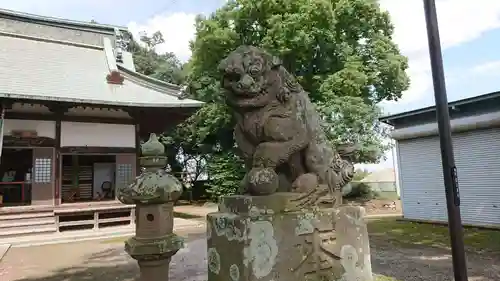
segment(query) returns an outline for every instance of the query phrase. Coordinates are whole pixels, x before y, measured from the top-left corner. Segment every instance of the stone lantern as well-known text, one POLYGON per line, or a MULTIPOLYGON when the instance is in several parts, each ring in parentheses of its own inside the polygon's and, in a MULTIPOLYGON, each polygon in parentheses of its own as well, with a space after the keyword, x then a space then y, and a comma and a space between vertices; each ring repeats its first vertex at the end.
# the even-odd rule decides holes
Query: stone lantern
POLYGON ((118 198, 123 204, 136 204, 136 235, 125 242, 125 251, 133 258, 138 261, 141 281, 161 281, 168 280, 169 266, 172 256, 183 247, 183 239, 173 233, 173 209, 174 203, 180 196, 182 192, 182 184, 173 176, 166 172, 165 168, 167 163, 164 146, 158 140, 156 134, 151 134, 149 140, 141 146, 140 165, 146 169, 129 186, 118 190, 118 198))

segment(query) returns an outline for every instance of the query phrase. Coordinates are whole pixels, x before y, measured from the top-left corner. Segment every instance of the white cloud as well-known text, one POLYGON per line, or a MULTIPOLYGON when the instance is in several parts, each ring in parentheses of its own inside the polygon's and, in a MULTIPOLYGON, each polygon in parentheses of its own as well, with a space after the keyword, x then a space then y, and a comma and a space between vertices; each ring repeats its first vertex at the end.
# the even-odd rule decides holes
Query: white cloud
POLYGON ((187 61, 191 55, 191 52, 189 48, 189 41, 194 39, 195 31, 195 14, 181 13, 168 13, 166 14, 159 14, 155 16, 143 23, 132 22, 128 24, 128 27, 134 36, 138 36, 140 32, 146 31, 149 35, 159 30, 162 33, 166 43, 156 46, 156 50, 161 53, 166 52, 174 52, 181 61, 187 61))
MULTIPOLYGON (((403 94, 403 98, 397 103, 393 102, 386 102, 382 103, 385 109, 398 110, 398 104, 417 104, 424 95, 432 95, 432 80, 430 70, 430 64, 424 12, 422 0, 379 0, 382 7, 390 12, 395 29, 394 39, 404 55, 408 56, 410 68, 408 72, 411 80, 411 88, 403 94)), ((477 39, 486 32, 500 27, 500 0, 481 0, 480 3, 469 0, 436 0, 441 41, 443 51, 477 39)), ((172 14, 160 14, 143 23, 130 22, 129 27, 132 32, 138 34, 141 30, 150 33, 160 30, 167 42, 158 48, 158 51, 170 51, 175 53, 183 60, 187 60, 191 54, 188 45, 189 40, 193 39, 195 33, 194 22, 195 14, 176 13, 172 14)), ((500 61, 487 65, 479 66, 471 71, 486 72, 492 69, 500 69, 500 61)), ((392 166, 392 154, 388 152, 386 161, 378 165, 369 165, 375 169, 392 166)), ((452 82, 452 77, 447 77, 447 82, 452 82)))
MULTIPOLYGON (((389 112, 400 110, 398 105, 416 103, 425 95, 432 95, 432 81, 428 51, 428 44, 423 4, 423 0, 380 0, 381 6, 390 12, 395 29, 394 39, 404 55, 408 56, 410 68, 408 72, 411 80, 410 89, 403 94, 403 98, 398 102, 383 102, 382 106, 389 112)), ((482 0, 480 4, 469 0, 437 0, 436 2, 442 49, 442 51, 477 39, 485 32, 500 27, 500 0, 482 0)), ((500 62, 493 62, 476 67, 472 71, 485 73, 494 69, 500 70, 500 62)), ((390 150, 386 154, 387 160, 380 164, 369 166, 374 169, 380 169, 392 165, 392 154, 390 150)), ((454 80, 447 77, 448 84, 454 80)), ((411 107, 420 107, 416 105, 411 107)))
POLYGON ((498 75, 500 71, 500 61, 491 61, 481 64, 480 64, 472 68, 471 72, 474 74, 483 75, 487 75, 491 76, 493 75, 498 76, 498 75))
MULTIPOLYGON (((394 39, 398 44, 403 54, 409 57, 410 68, 408 72, 411 79, 411 87, 403 96, 399 103, 406 103, 417 102, 425 94, 429 94, 432 84, 429 60, 425 20, 422 0, 380 0, 381 6, 390 12, 395 28, 394 39)), ((500 27, 500 0, 482 0, 480 5, 473 1, 467 0, 437 0, 438 16, 442 46, 443 50, 457 46, 477 39, 485 32, 500 27)), ((194 24, 195 14, 179 13, 169 13, 167 14, 159 14, 143 23, 131 22, 128 26, 132 33, 137 34, 142 31, 152 33, 159 30, 164 36, 166 42, 158 47, 159 52, 169 51, 175 53, 181 60, 186 61, 190 56, 189 43, 194 37, 195 31, 194 24)), ((392 108, 395 102, 384 102, 383 107, 392 108)))
MULTIPOLYGON (((403 94, 403 98, 400 103, 416 102, 425 94, 429 94, 432 84, 429 61, 425 18, 422 0, 380 0, 381 6, 390 12, 395 28, 394 39, 404 55, 408 56, 410 66, 409 73, 411 80, 411 88, 403 94)), ((475 40, 488 31, 500 27, 500 0, 482 0, 480 4, 469 0, 436 0, 442 49, 444 50, 475 40)), ((383 103, 384 107, 389 108, 396 103, 383 103)))

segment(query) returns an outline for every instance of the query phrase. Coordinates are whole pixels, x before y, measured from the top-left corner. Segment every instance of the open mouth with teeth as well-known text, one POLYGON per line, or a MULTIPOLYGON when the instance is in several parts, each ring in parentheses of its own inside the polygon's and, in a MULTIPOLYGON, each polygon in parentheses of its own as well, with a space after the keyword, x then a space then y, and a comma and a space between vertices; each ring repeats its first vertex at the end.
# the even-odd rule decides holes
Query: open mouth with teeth
POLYGON ((238 85, 235 86, 233 90, 234 94, 240 98, 252 98, 260 94, 261 94, 261 87, 257 85, 254 84, 254 85, 248 88, 244 88, 238 85))

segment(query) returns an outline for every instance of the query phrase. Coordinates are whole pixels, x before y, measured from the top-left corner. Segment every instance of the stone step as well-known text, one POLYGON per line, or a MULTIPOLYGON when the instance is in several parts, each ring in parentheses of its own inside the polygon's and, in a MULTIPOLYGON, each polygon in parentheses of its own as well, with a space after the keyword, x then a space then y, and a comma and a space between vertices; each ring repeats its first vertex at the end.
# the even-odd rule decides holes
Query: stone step
POLYGON ((93 240, 110 239, 120 237, 129 237, 135 234, 135 226, 119 226, 117 227, 112 227, 100 230, 80 230, 64 232, 58 232, 42 234, 30 236, 24 236, 0 239, 1 242, 10 244, 14 247, 25 247, 45 245, 64 243, 82 242, 83 241, 93 240))
POLYGON ((13 228, 32 225, 32 226, 36 226, 48 224, 55 224, 56 221, 54 216, 41 216, 37 217, 29 217, 13 219, 4 219, 0 220, 0 232, 2 229, 9 228, 13 228))
POLYGON ((0 225, 2 222, 9 221, 16 221, 28 219, 35 219, 51 217, 54 218, 54 212, 52 211, 44 211, 42 212, 19 213, 15 213, 9 214, 11 213, 4 214, 0 214, 0 225))
POLYGON ((30 236, 57 232, 56 221, 53 211, 47 210, 47 211, 20 213, 16 212, 8 213, 4 213, 0 215, 0 242, 8 238, 27 236, 32 237, 30 236))
POLYGON ((4 239, 15 238, 15 239, 22 238, 30 237, 43 234, 56 233, 57 229, 55 223, 51 225, 35 226, 31 225, 27 226, 19 227, 12 229, 13 228, 8 229, 6 228, 3 230, 0 229, 0 241, 4 242, 4 239))
POLYGON ((9 230, 18 230, 22 229, 42 227, 44 226, 53 225, 55 226, 55 219, 53 218, 44 218, 46 219, 35 221, 24 221, 16 222, 4 223, 0 223, 0 233, 2 233, 2 231, 9 230))

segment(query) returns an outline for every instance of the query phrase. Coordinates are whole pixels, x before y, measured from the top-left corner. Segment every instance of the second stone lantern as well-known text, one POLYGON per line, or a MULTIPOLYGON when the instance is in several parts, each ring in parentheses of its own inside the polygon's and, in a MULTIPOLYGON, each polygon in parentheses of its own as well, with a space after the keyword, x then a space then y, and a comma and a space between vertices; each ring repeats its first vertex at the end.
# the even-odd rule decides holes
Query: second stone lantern
POLYGON ((125 204, 136 204, 136 235, 125 242, 125 251, 133 258, 138 261, 141 281, 163 281, 168 279, 170 259, 184 246, 182 238, 173 233, 173 207, 176 200, 182 195, 182 184, 174 176, 169 174, 165 169, 167 162, 164 146, 159 141, 155 134, 151 134, 149 140, 141 146, 140 166, 146 168, 129 186, 118 190, 118 199, 125 204))

